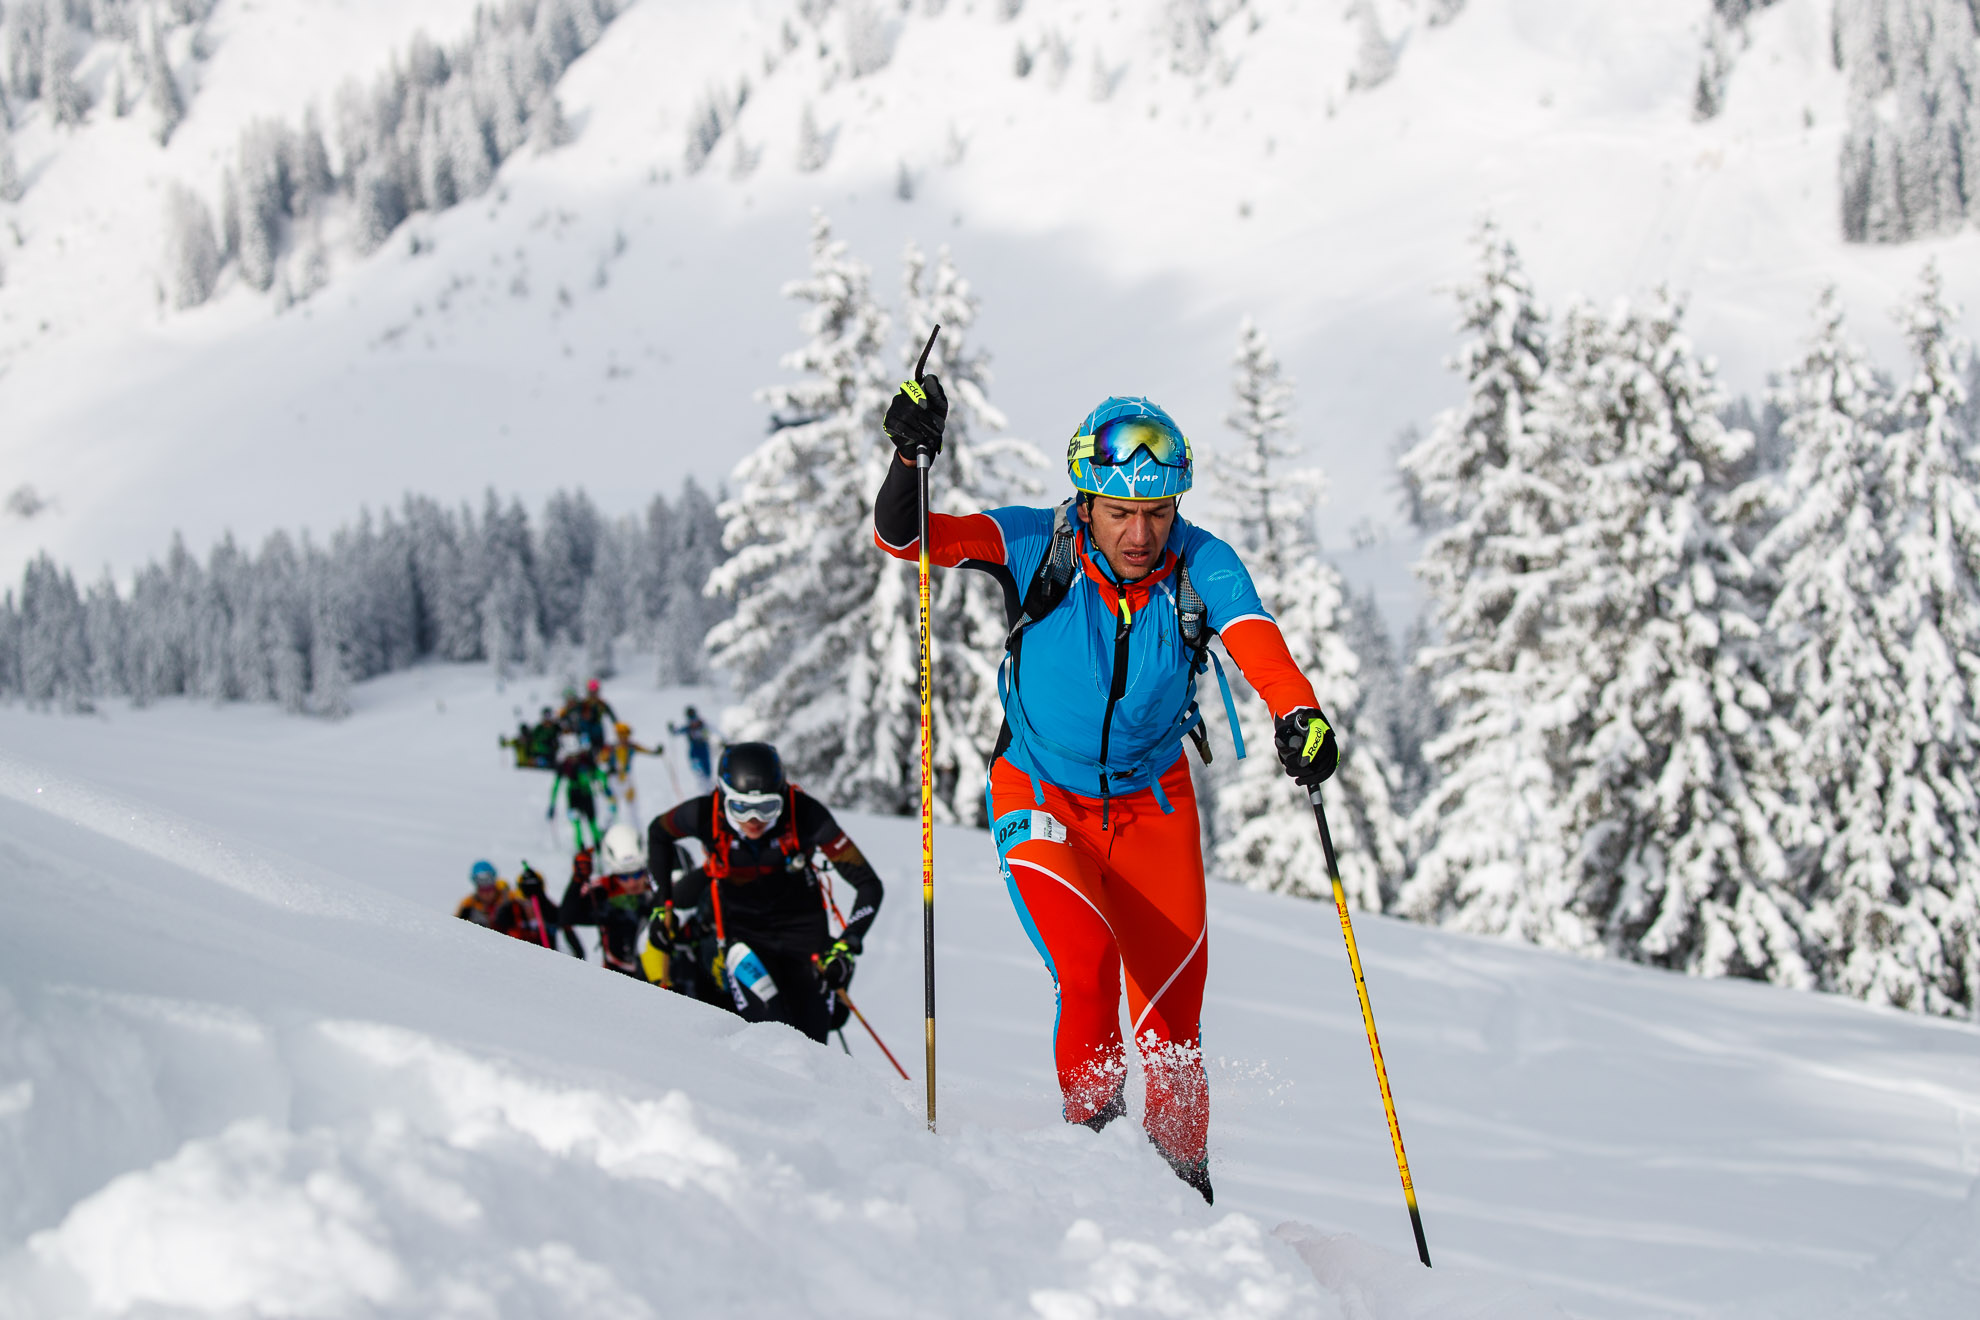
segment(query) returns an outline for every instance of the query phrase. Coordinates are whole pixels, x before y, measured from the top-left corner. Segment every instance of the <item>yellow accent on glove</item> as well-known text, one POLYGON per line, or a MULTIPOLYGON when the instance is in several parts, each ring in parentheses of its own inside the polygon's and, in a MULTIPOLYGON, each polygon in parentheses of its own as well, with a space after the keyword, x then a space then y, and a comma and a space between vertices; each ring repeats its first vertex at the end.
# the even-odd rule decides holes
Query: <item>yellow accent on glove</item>
POLYGON ((901 386, 901 391, 907 395, 916 405, 924 405, 928 402, 925 390, 917 383, 913 381, 904 381, 901 386))
POLYGON ((1318 712, 1310 719, 1307 736, 1300 757, 1302 765, 1311 763, 1331 728, 1318 712))

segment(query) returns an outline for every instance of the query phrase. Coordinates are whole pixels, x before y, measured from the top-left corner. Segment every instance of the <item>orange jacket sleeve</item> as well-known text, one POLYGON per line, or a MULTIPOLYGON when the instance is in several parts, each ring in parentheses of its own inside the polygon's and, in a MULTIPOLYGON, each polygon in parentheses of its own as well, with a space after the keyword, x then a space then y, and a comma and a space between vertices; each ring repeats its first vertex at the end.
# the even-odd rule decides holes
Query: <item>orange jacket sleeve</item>
POLYGON ((1299 707, 1318 707, 1317 699, 1310 683, 1291 657, 1283 635, 1275 621, 1259 616, 1252 616, 1230 623, 1221 634, 1225 648, 1246 679, 1265 701, 1276 719, 1299 707))

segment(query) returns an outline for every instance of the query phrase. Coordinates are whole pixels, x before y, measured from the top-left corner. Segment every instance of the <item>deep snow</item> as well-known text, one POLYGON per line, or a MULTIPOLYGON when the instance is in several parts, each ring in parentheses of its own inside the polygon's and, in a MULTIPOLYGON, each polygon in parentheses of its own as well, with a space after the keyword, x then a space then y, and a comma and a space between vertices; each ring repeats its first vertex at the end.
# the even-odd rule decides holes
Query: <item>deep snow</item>
MULTIPOLYGON (((358 686, 353 717, 335 724, 177 702, 77 718, 0 709, 0 1277, 0 1315, 660 1315, 714 1304, 774 1315, 1537 1316, 1971 1315, 1980 1296, 1980 1041, 1971 1027, 1743 983, 1701 982, 1450 935, 1364 914, 1356 922, 1437 1269, 1416 1266, 1334 913, 1328 907, 1226 888, 1213 891, 1206 1039, 1212 1059, 1214 1211, 1198 1204, 1126 1124, 1098 1136, 1060 1124, 1049 1067, 1050 984, 1010 911, 982 832, 938 831, 942 1133, 921 1130, 918 839, 912 820, 847 819, 892 888, 854 986, 861 1005, 916 1077, 901 1083, 855 1027, 850 1058, 451 920, 469 860, 558 862, 541 774, 513 770, 493 739, 548 692, 541 682, 495 692, 485 670, 432 667, 358 686)), ((644 732, 712 693, 653 692, 629 681, 607 691, 644 732)), ((639 786, 649 806, 670 797, 665 769, 645 764, 639 786)))

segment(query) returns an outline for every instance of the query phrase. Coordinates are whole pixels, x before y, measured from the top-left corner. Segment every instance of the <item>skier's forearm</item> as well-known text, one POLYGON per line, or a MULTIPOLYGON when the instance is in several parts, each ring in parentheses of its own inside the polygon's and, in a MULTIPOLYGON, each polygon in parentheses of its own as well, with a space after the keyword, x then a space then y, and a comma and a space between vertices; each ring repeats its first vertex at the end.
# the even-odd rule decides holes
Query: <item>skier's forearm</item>
POLYGON ((913 550, 918 533, 919 496, 916 468, 898 461, 888 462, 888 471, 875 501, 874 518, 876 538, 884 550, 902 557, 910 557, 906 552, 913 550))
POLYGON ((846 928, 842 936, 859 947, 876 918, 879 907, 884 897, 884 887, 876 872, 863 863, 851 868, 834 862, 834 869, 853 886, 855 892, 853 903, 847 914, 846 928))
POLYGON ((821 851, 837 875, 852 886, 855 892, 852 906, 846 915, 845 935, 857 946, 872 925, 884 896, 884 886, 876 872, 855 844, 841 833, 821 846, 821 851))
POLYGON ((673 875, 682 864, 676 840, 686 835, 692 823, 686 819, 688 804, 681 804, 655 817, 648 828, 648 867, 662 901, 671 903, 673 894, 673 875))
POLYGON ((1276 718, 1301 707, 1319 707, 1311 683, 1295 664, 1278 624, 1268 619, 1254 617, 1239 620, 1227 626, 1221 634, 1225 648, 1246 679, 1265 701, 1276 718))
MULTIPOLYGON (((918 557, 919 492, 915 469, 897 461, 889 464, 888 474, 875 500, 875 545, 893 557, 910 560, 918 557)), ((962 515, 930 514, 930 562, 943 567, 974 566, 1005 563, 1005 548, 1001 530, 987 514, 962 515)))

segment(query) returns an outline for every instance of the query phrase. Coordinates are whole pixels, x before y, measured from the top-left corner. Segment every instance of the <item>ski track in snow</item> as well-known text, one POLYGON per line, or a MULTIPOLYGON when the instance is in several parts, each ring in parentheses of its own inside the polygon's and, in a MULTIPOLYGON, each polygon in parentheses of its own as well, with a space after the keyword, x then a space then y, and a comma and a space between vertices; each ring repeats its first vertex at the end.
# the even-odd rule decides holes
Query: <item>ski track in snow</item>
MULTIPOLYGON (((659 1316, 702 1306, 807 1315, 1383 1317, 1971 1315, 1979 1290, 1980 1063, 1973 1028, 1753 985, 1702 982, 1444 934, 1365 915, 1357 924, 1437 1269, 1417 1267, 1332 909, 1244 891, 1213 890, 1206 1039, 1211 1057, 1213 1210, 1195 1202, 1126 1123, 1098 1135, 1060 1123, 1049 1067, 1050 984, 1018 928, 980 832, 938 830, 942 1134, 928 1137, 920 1117, 920 960, 914 823, 852 816, 847 826, 894 886, 854 986, 863 1008, 918 1078, 901 1083, 856 1030, 849 1058, 451 920, 470 859, 562 865, 540 775, 513 770, 493 738, 542 697, 542 680, 497 693, 480 669, 429 667, 358 686, 353 718, 333 724, 176 701, 76 718, 0 709, 0 862, 11 916, 0 932, 0 1316, 659 1316)), ((610 695, 641 730, 720 695, 618 685, 610 695)), ((665 769, 642 762, 642 804, 665 798, 665 769)))

